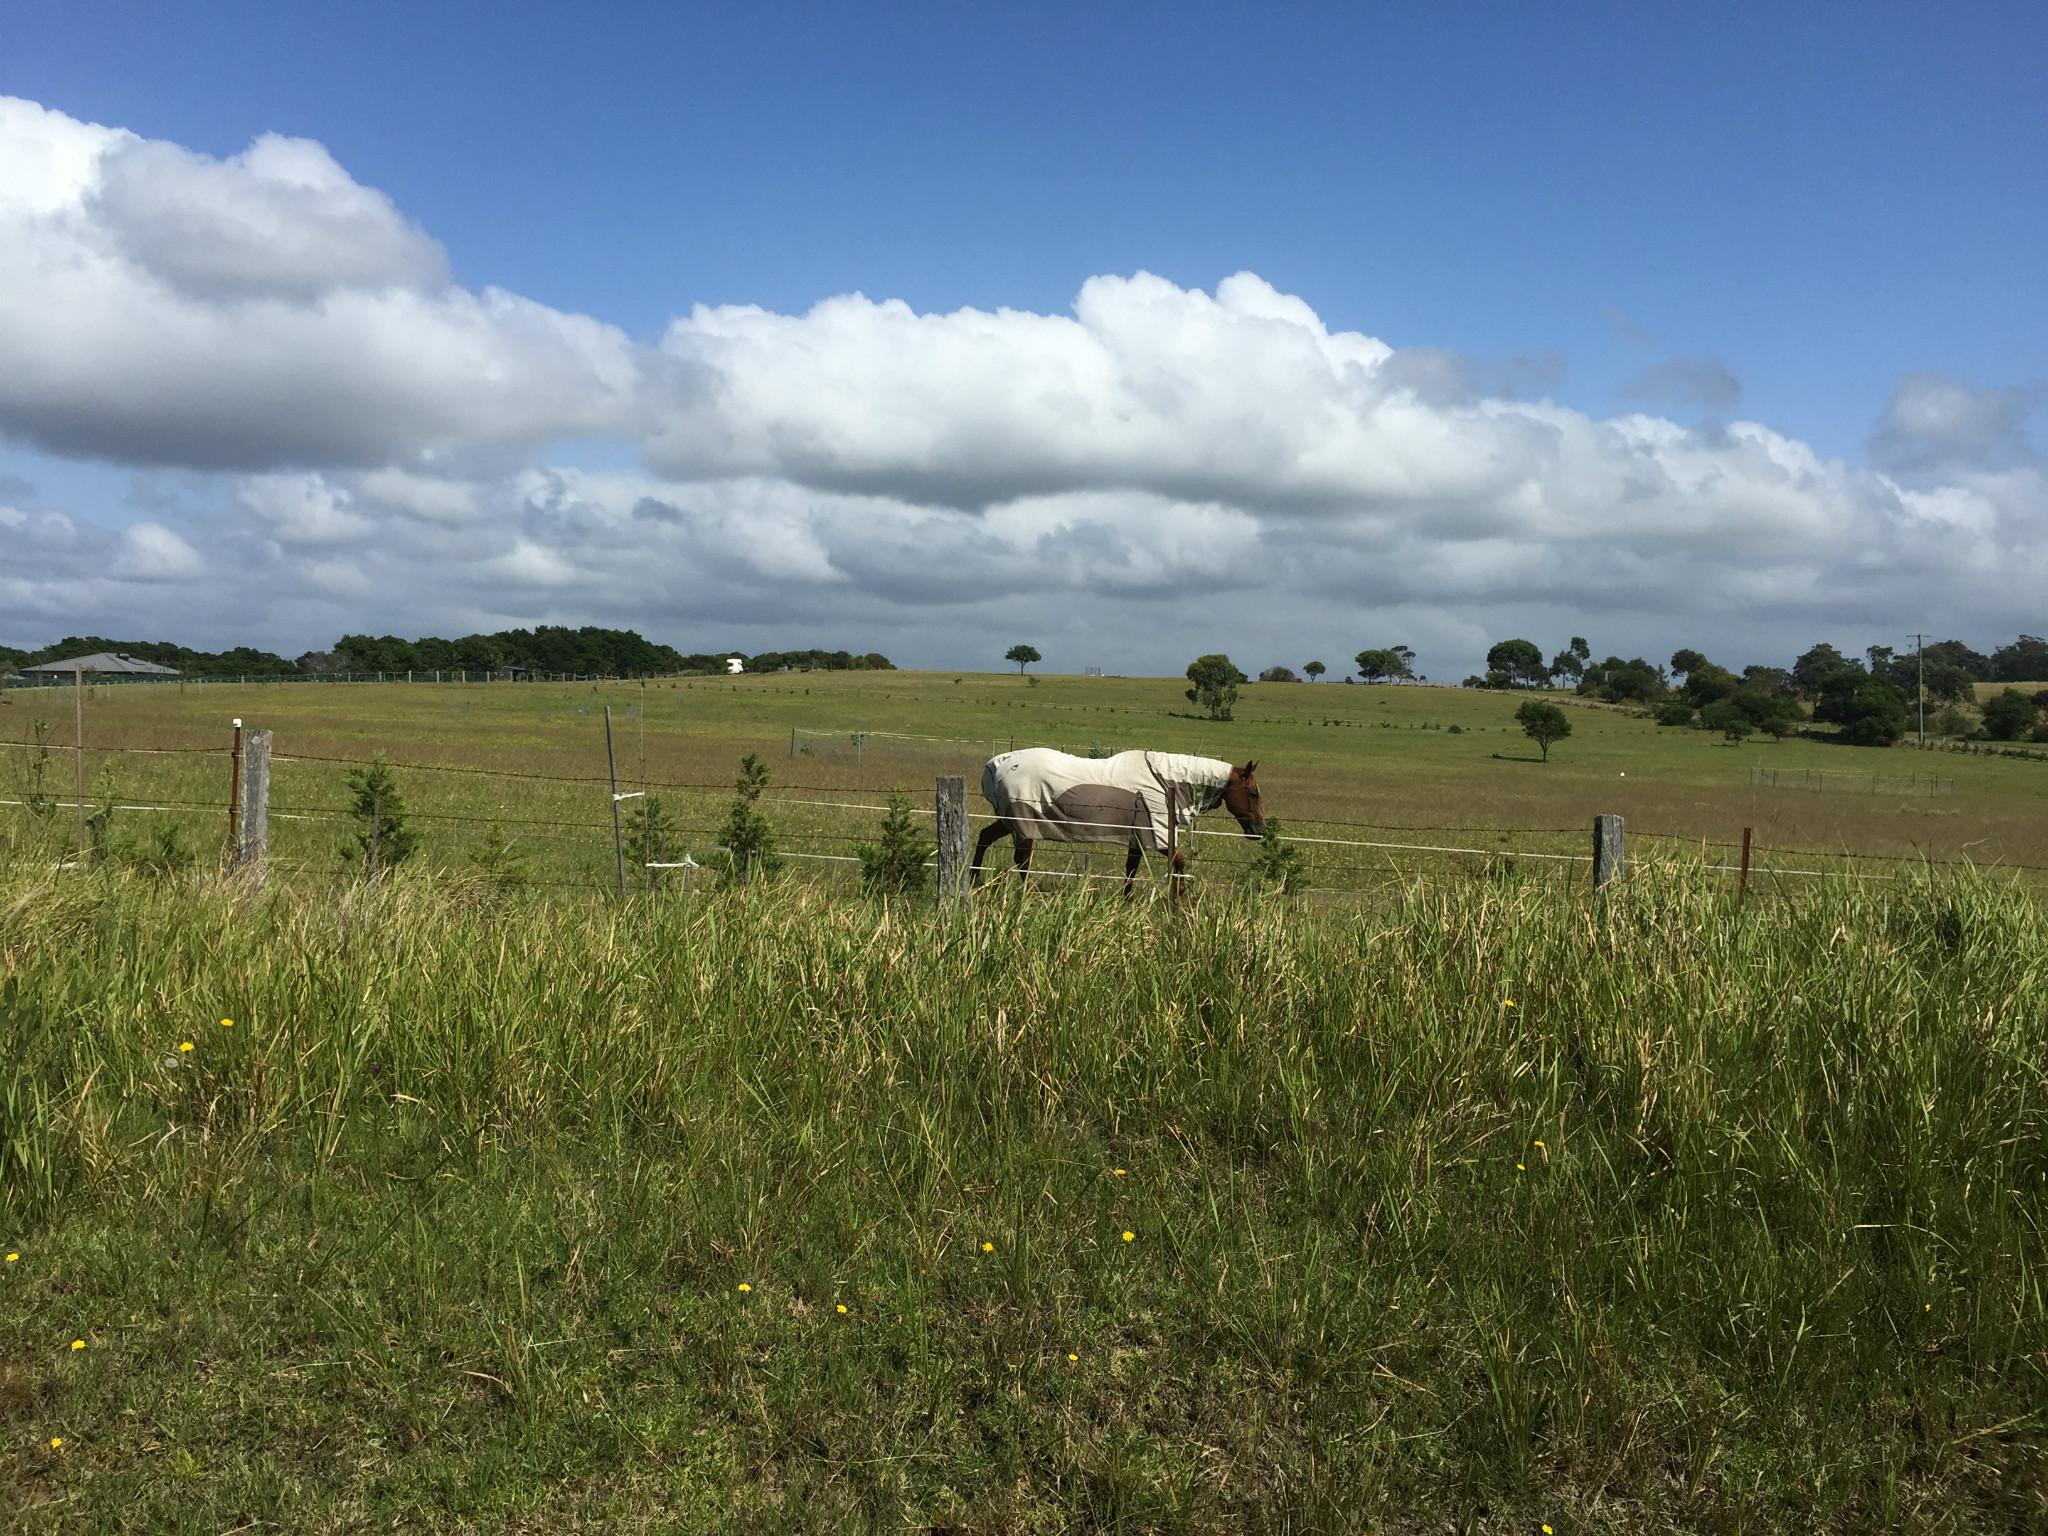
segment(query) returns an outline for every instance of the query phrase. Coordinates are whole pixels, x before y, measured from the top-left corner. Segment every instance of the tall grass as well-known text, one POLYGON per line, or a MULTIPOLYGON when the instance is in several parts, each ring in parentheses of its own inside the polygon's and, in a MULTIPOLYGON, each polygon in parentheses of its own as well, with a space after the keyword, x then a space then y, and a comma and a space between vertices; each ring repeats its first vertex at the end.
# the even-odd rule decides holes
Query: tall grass
POLYGON ((428 874, 336 889, 20 874, 0 882, 0 1132, 9 1263, 0 1285, 0 1468, 31 1528, 565 1527, 1344 1530, 1464 1521, 1489 1529, 2042 1529, 2048 1103, 2042 906, 1965 878, 1734 904, 1721 882, 1669 865, 1599 901, 1550 879, 1443 881, 1338 920, 1262 905, 1155 906, 998 888, 965 917, 787 889, 684 901, 514 896, 428 874))

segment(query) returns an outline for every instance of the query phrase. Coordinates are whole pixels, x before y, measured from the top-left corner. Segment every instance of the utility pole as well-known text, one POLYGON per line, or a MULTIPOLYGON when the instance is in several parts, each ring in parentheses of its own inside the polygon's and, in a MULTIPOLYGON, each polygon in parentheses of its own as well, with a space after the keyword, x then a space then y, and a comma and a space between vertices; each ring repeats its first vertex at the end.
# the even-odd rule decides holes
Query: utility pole
POLYGON ((1917 634, 1912 637, 1916 644, 1916 660, 1918 668, 1918 744, 1923 750, 1925 745, 1924 634, 1917 634))

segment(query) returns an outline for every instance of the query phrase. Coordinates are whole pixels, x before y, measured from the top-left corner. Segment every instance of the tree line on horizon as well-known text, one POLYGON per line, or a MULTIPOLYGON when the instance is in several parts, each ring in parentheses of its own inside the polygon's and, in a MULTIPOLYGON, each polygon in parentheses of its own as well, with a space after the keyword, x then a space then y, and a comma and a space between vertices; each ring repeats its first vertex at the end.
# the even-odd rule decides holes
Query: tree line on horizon
POLYGON ((328 651, 309 651, 293 659, 245 645, 211 653, 164 641, 113 640, 98 636, 70 636, 34 651, 0 646, 0 671, 19 672, 26 667, 76 656, 110 651, 172 668, 187 677, 315 677, 428 672, 497 671, 515 668, 530 672, 614 677, 727 673, 729 659, 740 658, 749 673, 789 670, 892 670, 893 664, 877 651, 864 654, 816 649, 749 654, 741 650, 685 654, 632 631, 594 627, 539 626, 457 638, 344 635, 328 651))
POLYGON ((1928 722, 1942 735, 1979 735, 2000 741, 2048 734, 2040 724, 2048 689, 2031 694, 2009 686, 1983 706, 1978 723, 1963 714, 1961 706, 1974 703, 1976 684, 2048 681, 2048 639, 2024 635, 1986 655, 1957 640, 1945 640, 1911 652, 1874 644, 1860 661, 1823 642, 1810 648, 1786 668, 1752 664, 1737 674, 1688 647, 1673 653, 1667 668, 1640 658, 1593 660, 1587 640, 1577 636, 1546 663, 1540 648, 1524 638, 1498 642, 1487 653, 1487 673, 1465 678, 1464 687, 1502 689, 1568 687, 1582 696, 1652 708, 1660 725, 1716 728, 1733 740, 1760 731, 1780 738, 1807 720, 1838 726, 1840 739, 1858 745, 1889 746, 1906 735, 1922 689, 1939 710, 1928 722))

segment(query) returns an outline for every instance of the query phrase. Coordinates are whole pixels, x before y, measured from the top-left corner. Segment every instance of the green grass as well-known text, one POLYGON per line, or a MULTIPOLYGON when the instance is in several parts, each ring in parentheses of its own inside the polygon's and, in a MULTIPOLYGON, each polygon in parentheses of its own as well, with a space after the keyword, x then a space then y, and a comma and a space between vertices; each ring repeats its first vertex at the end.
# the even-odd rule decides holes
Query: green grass
MULTIPOLYGON (((681 850, 706 858, 742 753, 759 753, 775 774, 764 808, 789 847, 838 854, 875 835, 880 813, 837 811, 800 802, 838 798, 875 806, 896 785, 923 800, 936 773, 965 773, 973 787, 989 751, 1008 745, 1139 747, 1258 759, 1267 809, 1293 833, 1326 838, 1584 854, 1594 813, 1624 814, 1631 839, 1682 842, 1725 863, 1752 826, 1761 863, 1807 868, 1859 858, 2048 868, 2048 764, 1946 753, 1852 749, 1804 739, 1726 747, 1713 732, 1668 729, 1612 708, 1567 707, 1575 732, 1544 763, 1513 721, 1518 697, 1457 688, 1263 684, 1246 689, 1233 723, 1196 720, 1177 680, 919 673, 812 673, 604 685, 130 686, 98 689, 86 713, 90 796, 171 809, 119 813, 129 831, 174 818, 196 845, 215 846, 224 830, 230 716, 276 731, 273 849, 286 864, 325 876, 332 868, 346 769, 382 749, 400 764, 436 764, 465 772, 400 772, 400 782, 420 816, 427 862, 459 871, 498 827, 545 879, 587 884, 613 879, 602 712, 611 703, 624 787, 655 786, 678 821, 681 850), (1826 773, 1830 791, 1753 785, 1755 767, 1826 773), (1941 795, 1858 792, 1866 774, 1882 789, 1916 774, 1953 784, 1941 795), (799 736, 808 753, 790 756, 791 731, 840 731, 835 741, 799 736), (899 733, 872 736, 855 757, 844 732, 899 733), (183 755, 121 755, 121 748, 185 749, 183 755)), ((1404 851, 1316 845, 1311 884, 1328 890, 1372 889, 1457 863, 1404 851)), ((64 690, 13 691, 0 711, 0 740, 21 743, 39 714, 69 743, 72 701, 64 690)), ((1120 873, 1121 851, 1045 847, 1038 867, 1120 873)), ((18 745, 0 752, 0 800, 20 799, 30 755, 18 745)), ((1249 853, 1229 839, 1201 837, 1195 847, 1221 873, 1249 853)), ((46 772, 68 798, 72 761, 59 752, 46 772)), ((0 835, 22 818, 0 804, 0 835)))
POLYGON ((1642 867, 1599 905, 1561 878, 1443 877, 1330 916, 1204 899, 1185 911, 1006 890, 961 918, 831 898, 813 888, 620 905, 578 892, 504 894, 423 870, 379 888, 63 876, 26 859, 0 872, 0 1125, 9 1262, 0 1273, 0 1500, 19 1530, 1427 1530, 2037 1530, 2048 1528, 2043 1212, 2048 1206, 2047 913, 2034 897, 1963 876, 1749 902, 1678 863, 1642 867))

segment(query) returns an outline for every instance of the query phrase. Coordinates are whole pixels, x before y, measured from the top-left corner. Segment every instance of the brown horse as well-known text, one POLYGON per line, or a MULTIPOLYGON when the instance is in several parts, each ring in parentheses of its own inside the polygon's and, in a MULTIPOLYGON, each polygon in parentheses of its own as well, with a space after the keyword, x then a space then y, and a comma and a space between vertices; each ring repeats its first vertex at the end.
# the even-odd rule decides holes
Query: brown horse
POLYGON ((1174 877, 1184 873, 1185 855, 1176 832, 1200 814, 1222 805, 1233 815, 1249 838, 1263 835, 1264 820, 1253 760, 1239 767, 1221 760, 1134 750, 1103 759, 1080 758, 1048 749, 1034 748, 1000 754, 985 764, 981 790, 997 817, 979 836, 973 859, 972 881, 978 885, 986 852, 1002 836, 1013 838, 1015 869, 1028 874, 1034 845, 1039 840, 1128 843, 1125 891, 1129 896, 1145 850, 1169 855, 1174 877))

